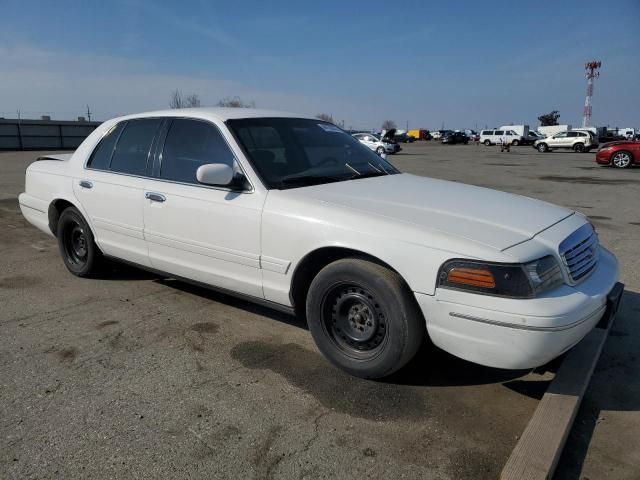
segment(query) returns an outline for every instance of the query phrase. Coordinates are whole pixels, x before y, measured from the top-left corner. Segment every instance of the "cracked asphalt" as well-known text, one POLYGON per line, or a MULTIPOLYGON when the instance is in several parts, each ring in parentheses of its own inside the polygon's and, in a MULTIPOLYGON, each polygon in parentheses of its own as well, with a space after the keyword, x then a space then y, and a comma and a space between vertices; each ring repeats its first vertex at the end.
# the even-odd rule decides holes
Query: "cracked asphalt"
MULTIPOLYGON (((553 376, 551 372, 510 372, 478 366, 426 347, 408 367, 383 383, 356 379, 335 369, 318 353, 303 321, 227 296, 116 264, 102 279, 77 279, 64 270, 54 239, 38 232, 21 218, 16 200, 24 185, 24 170, 39 152, 0 152, 0 478, 406 478, 473 479, 496 478, 553 376)), ((637 319, 640 311, 637 200, 640 189, 640 169, 617 171, 593 167, 593 154, 539 154, 526 147, 514 148, 510 155, 482 147, 414 144, 390 159, 400 170, 522 193, 584 211, 596 223, 601 239, 619 256, 627 289, 621 311, 596 372, 559 467, 557 478, 640 478, 640 375, 637 319)))

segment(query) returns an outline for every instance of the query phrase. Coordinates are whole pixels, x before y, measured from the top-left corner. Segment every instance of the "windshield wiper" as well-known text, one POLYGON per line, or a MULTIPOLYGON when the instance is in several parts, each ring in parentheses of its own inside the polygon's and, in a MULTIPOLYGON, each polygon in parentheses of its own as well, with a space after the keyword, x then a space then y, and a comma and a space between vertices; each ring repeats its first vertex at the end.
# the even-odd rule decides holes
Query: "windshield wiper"
POLYGON ((373 171, 365 172, 361 172, 352 167, 350 164, 347 163, 344 165, 356 174, 350 177, 350 179, 364 178, 388 175, 390 174, 385 170, 381 170, 369 162, 366 164, 373 169, 373 171))

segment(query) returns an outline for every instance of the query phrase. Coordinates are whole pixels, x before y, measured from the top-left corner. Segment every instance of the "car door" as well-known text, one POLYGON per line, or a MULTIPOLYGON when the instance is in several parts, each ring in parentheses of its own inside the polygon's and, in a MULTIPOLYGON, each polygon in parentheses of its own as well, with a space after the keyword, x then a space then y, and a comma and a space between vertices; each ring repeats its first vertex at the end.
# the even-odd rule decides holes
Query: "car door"
POLYGON ((551 138, 547 139, 547 143, 549 147, 556 148, 566 148, 571 141, 568 137, 568 132, 559 132, 552 136, 551 138))
POLYGON ((91 154, 80 176, 73 179, 74 193, 86 211, 98 246, 107 255, 145 266, 150 266, 147 248, 143 233, 143 206, 145 177, 151 165, 151 153, 156 136, 161 124, 161 119, 153 118, 145 118, 121 122, 108 131, 91 154))
POLYGON ((261 216, 265 197, 249 188, 235 189, 198 184, 195 173, 201 164, 222 163, 241 169, 234 154, 218 126, 202 119, 176 118, 168 121, 158 146, 153 176, 146 184, 144 206, 144 234, 148 246, 150 261, 154 268, 181 277, 256 297, 263 297, 260 264, 260 232, 261 216))

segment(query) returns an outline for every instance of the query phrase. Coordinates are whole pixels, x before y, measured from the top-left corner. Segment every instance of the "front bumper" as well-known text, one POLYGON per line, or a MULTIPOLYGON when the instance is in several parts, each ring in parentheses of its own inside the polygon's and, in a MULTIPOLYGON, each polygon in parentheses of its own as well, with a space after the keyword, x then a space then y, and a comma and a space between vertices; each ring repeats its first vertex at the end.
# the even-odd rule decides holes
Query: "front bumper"
POLYGON ((617 282, 618 266, 615 257, 603 248, 598 267, 585 281, 575 286, 563 286, 536 299, 507 299, 438 288, 435 295, 415 294, 424 315, 429 335, 435 345, 456 356, 486 366, 509 369, 527 369, 546 364, 575 345, 605 318, 611 318, 615 315, 623 286, 617 282))
POLYGON ((595 159, 598 164, 603 164, 607 165, 610 164, 610 158, 613 152, 613 150, 603 149, 598 151, 597 150, 595 159))

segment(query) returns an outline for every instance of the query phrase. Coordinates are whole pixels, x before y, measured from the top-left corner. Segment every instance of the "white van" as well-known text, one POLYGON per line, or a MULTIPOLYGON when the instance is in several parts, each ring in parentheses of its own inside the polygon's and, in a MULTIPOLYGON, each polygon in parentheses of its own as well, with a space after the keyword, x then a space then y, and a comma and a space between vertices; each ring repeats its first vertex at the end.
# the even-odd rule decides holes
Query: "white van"
POLYGON ((499 130, 482 130, 481 132, 479 141, 487 146, 492 145, 501 144, 505 141, 511 145, 516 146, 524 143, 525 139, 512 130, 501 129, 499 130))

